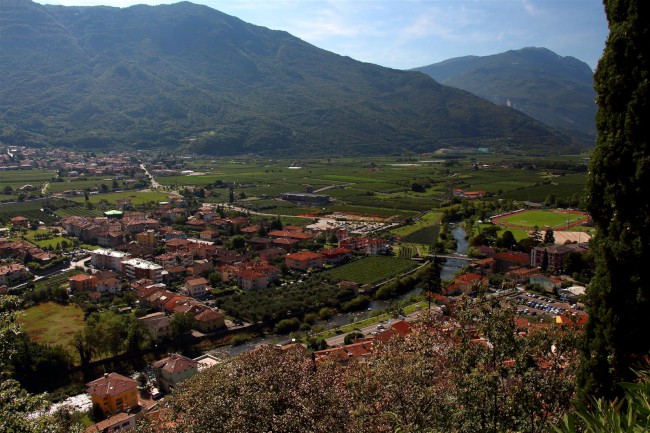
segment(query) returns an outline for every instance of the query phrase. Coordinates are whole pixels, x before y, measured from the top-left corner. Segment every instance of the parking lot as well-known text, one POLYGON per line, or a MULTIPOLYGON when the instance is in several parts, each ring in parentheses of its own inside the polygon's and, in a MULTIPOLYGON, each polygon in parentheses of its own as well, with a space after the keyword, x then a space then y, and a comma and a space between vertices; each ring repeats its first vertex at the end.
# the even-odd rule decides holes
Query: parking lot
POLYGON ((563 301, 551 298, 552 297, 524 291, 520 291, 513 299, 517 306, 517 314, 522 315, 536 316, 539 315, 543 316, 572 315, 577 315, 581 314, 584 307, 580 304, 573 304, 563 301))

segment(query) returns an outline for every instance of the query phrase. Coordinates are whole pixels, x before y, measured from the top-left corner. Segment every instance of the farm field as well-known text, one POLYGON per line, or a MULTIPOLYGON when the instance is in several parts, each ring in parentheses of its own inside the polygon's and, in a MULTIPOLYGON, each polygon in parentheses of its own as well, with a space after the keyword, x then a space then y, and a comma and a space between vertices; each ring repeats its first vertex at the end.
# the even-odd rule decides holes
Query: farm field
MULTIPOLYGON (((122 192, 119 192, 103 194, 93 194, 89 195, 89 201, 93 204, 98 204, 104 200, 110 204, 115 204, 117 200, 122 200, 126 199, 130 200, 134 205, 138 205, 150 203, 156 203, 168 200, 169 194, 164 192, 152 191, 126 191, 122 192)), ((86 202, 84 197, 76 197, 71 200, 82 203, 86 202)))
POLYGON ((417 263, 407 259, 383 256, 374 256, 363 258, 355 261, 323 272, 324 275, 338 280, 348 280, 356 282, 360 284, 375 284, 397 275, 401 274, 417 267, 417 263))
POLYGON ((34 169, 30 170, 20 170, 0 171, 0 193, 4 190, 5 187, 9 186, 15 191, 26 185, 32 185, 36 191, 39 191, 44 183, 52 179, 56 174, 56 172, 52 170, 45 170, 34 169))
MULTIPOLYGON (((476 155, 471 158, 443 157, 432 163, 415 158, 378 157, 370 161, 366 158, 333 158, 329 160, 306 160, 296 161, 228 159, 196 160, 186 162, 186 168, 205 174, 194 176, 161 177, 156 179, 162 184, 178 188, 191 185, 204 186, 220 182, 233 184, 236 198, 243 192, 253 210, 256 200, 270 200, 286 192, 305 192, 308 184, 314 193, 331 195, 332 202, 327 209, 385 216, 398 215, 408 217, 439 208, 449 197, 451 188, 470 190, 485 190, 495 198, 526 200, 542 202, 550 195, 560 199, 578 196, 584 191, 585 174, 554 170, 555 174, 544 168, 536 169, 534 158, 525 170, 515 165, 521 163, 519 158, 494 155, 476 155), (424 191, 415 192, 412 186, 417 184, 425 186, 424 191)), ((584 165, 583 156, 576 155, 541 161, 551 164, 573 163, 577 166, 584 165)), ((214 189, 221 195, 209 201, 224 201, 228 193, 226 188, 214 189)), ((263 202, 260 207, 268 206, 263 202)))
POLYGON ((18 319, 26 333, 36 342, 51 345, 60 345, 66 348, 69 353, 75 355, 72 345, 74 334, 84 328, 83 312, 77 305, 68 305, 64 306, 52 302, 48 302, 34 306, 26 310, 18 319))
POLYGON ((423 227, 407 235, 402 237, 401 241, 404 243, 410 243, 427 245, 431 245, 435 244, 438 238, 440 227, 436 225, 431 226, 423 227))
POLYGON ((442 213, 437 211, 430 211, 421 215, 419 219, 413 224, 405 225, 391 230, 390 233, 399 236, 403 237, 408 235, 424 227, 439 224, 441 220, 442 213))
MULTIPOLYGON (((96 177, 90 176, 92 177, 84 177, 68 179, 62 182, 49 182, 47 189, 47 193, 59 193, 68 190, 83 190, 93 188, 98 188, 103 184, 109 188, 112 186, 113 178, 109 176, 104 176, 96 177)), ((121 180, 117 184, 122 185, 121 180)))
POLYGON ((41 200, 29 200, 22 202, 4 203, 0 203, 0 224, 8 224, 10 219, 16 216, 23 216, 31 220, 37 220, 42 221, 46 224, 51 224, 57 221, 57 219, 51 215, 47 214, 40 209, 47 207, 50 202, 54 203, 58 203, 58 199, 43 199, 41 200))
POLYGON ((505 227, 512 226, 523 228, 531 228, 538 226, 539 228, 552 227, 552 228, 566 226, 586 218, 586 215, 582 213, 561 211, 528 210, 526 211, 500 217, 492 218, 493 222, 505 227))

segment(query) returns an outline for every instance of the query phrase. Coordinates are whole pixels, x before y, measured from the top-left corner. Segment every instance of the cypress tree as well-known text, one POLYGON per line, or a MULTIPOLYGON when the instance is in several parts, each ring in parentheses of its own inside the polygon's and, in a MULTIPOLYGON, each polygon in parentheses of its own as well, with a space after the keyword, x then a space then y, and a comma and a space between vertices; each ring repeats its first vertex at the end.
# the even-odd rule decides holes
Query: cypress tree
POLYGON ((588 395, 610 398, 620 394, 621 389, 615 383, 634 379, 631 369, 640 357, 648 355, 650 348, 650 240, 650 155, 648 143, 650 139, 650 58, 649 3, 645 0, 605 0, 604 4, 610 31, 602 57, 599 62, 594 79, 597 96, 598 111, 596 120, 598 133, 596 147, 591 159, 587 205, 596 226, 596 233, 593 244, 596 260, 596 272, 586 296, 589 321, 586 327, 579 383, 583 398, 588 395))

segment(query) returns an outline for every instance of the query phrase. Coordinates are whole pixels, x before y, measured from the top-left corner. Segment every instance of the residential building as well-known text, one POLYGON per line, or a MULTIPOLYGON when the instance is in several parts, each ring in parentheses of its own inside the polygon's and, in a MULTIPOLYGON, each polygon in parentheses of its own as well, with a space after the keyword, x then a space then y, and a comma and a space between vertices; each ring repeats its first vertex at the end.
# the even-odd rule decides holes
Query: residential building
POLYGON ((98 281, 98 278, 92 275, 79 274, 68 278, 69 287, 72 292, 79 291, 92 291, 96 289, 98 281))
POLYGON ((197 322, 197 326, 198 330, 204 333, 209 333, 217 330, 221 328, 225 327, 225 317, 223 313, 219 311, 212 309, 207 309, 193 317, 197 322))
POLYGON ((581 253, 589 249, 588 244, 584 243, 578 243, 580 244, 557 245, 545 247, 536 247, 531 250, 530 261, 530 266, 542 267, 545 254, 547 257, 547 270, 556 274, 561 273, 564 269, 565 260, 568 255, 573 252, 581 253))
POLYGON ((137 389, 138 383, 136 380, 114 373, 108 373, 97 379, 86 384, 88 393, 90 394, 93 405, 99 407, 105 416, 125 412, 138 406, 138 393, 137 389))
POLYGON ((329 264, 337 264, 346 260, 350 257, 352 252, 349 248, 339 247, 338 248, 326 249, 321 252, 325 262, 329 264))
POLYGON ((29 219, 23 216, 17 216, 10 219, 11 223, 14 227, 20 227, 27 228, 29 225, 29 219))
POLYGON ((268 287, 269 280, 267 276, 260 272, 256 271, 252 269, 238 269, 233 272, 233 276, 236 281, 238 286, 245 290, 254 290, 263 289, 268 287))
POLYGON ((487 288, 489 284, 489 280, 487 277, 472 273, 468 273, 457 277, 456 277, 453 283, 443 289, 443 295, 471 294, 476 288, 487 288))
POLYGON ((92 266, 98 269, 108 269, 119 273, 123 273, 122 266, 122 261, 126 260, 130 257, 127 253, 110 249, 98 249, 91 252, 91 262, 92 266))
POLYGON ((291 269, 305 271, 311 268, 321 268, 323 265, 323 255, 309 251, 300 251, 300 252, 288 254, 285 257, 285 264, 291 269))
POLYGON ((163 269, 162 266, 152 262, 140 259, 133 258, 122 262, 123 264, 124 273, 128 278, 135 279, 145 278, 157 282, 162 282, 162 273, 163 269))
POLYGON ((142 323, 149 332, 153 340, 158 340, 162 338, 168 338, 171 334, 171 329, 170 325, 171 321, 171 317, 166 315, 162 312, 158 312, 149 314, 139 318, 142 323))
POLYGON ((278 247, 273 247, 275 248, 269 248, 259 251, 259 256, 261 260, 269 261, 277 257, 279 257, 284 256, 287 252, 286 250, 278 247))
POLYGON ((85 430, 85 433, 117 433, 135 428, 137 416, 135 414, 119 413, 97 423, 92 425, 85 430))
POLYGON ((175 386, 194 376, 198 372, 199 362, 178 354, 173 354, 169 357, 153 363, 153 369, 159 389, 167 393, 171 392, 175 386))
POLYGON ((183 293, 195 298, 204 297, 207 293, 207 286, 208 282, 205 278, 201 277, 187 277, 182 288, 183 293))
POLYGON ((530 260, 530 256, 528 253, 509 251, 505 252, 495 253, 494 257, 495 263, 495 271, 501 273, 505 273, 514 268, 524 267, 528 266, 530 260))
POLYGON ((101 293, 108 293, 115 294, 119 292, 120 283, 117 278, 108 278, 104 279, 99 279, 96 285, 96 290, 101 293))
POLYGON ((156 238, 155 231, 153 230, 147 230, 136 234, 136 241, 140 244, 152 247, 154 247, 156 243, 156 238))
POLYGON ((29 273, 26 267, 20 264, 13 263, 6 265, 0 266, 0 285, 10 285, 26 279, 29 277, 29 273))

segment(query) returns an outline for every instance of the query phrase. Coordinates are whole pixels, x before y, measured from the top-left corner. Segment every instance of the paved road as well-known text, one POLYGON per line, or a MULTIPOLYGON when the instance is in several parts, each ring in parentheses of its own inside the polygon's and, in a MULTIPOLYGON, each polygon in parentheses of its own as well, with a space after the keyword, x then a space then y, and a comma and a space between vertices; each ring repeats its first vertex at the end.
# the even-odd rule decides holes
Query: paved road
MULTIPOLYGON (((331 347, 340 346, 344 345, 344 339, 346 334, 342 334, 326 339, 327 344, 331 347)), ((378 325, 382 323, 388 330, 389 326, 386 322, 379 322, 374 324, 361 328, 361 332, 366 336, 370 336, 372 332, 378 331, 378 325)), ((424 310, 420 310, 406 316, 404 319, 405 321, 410 322, 416 321, 424 310)), ((431 315, 440 315, 443 313, 437 305, 432 305, 431 310, 431 315)))
POLYGON ((141 162, 140 167, 144 172, 146 177, 147 176, 150 180, 150 188, 153 189, 158 189, 161 185, 156 181, 155 180, 152 174, 147 170, 146 165, 147 164, 142 163, 141 162))

